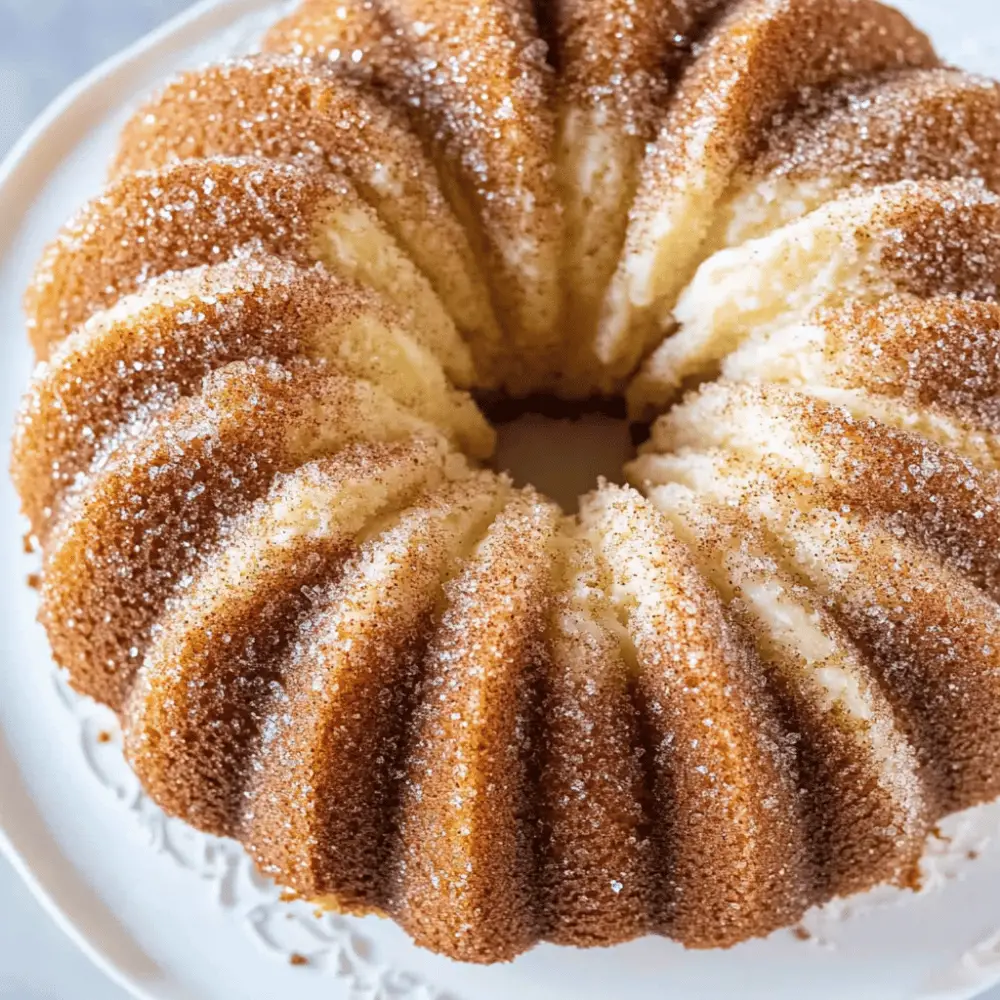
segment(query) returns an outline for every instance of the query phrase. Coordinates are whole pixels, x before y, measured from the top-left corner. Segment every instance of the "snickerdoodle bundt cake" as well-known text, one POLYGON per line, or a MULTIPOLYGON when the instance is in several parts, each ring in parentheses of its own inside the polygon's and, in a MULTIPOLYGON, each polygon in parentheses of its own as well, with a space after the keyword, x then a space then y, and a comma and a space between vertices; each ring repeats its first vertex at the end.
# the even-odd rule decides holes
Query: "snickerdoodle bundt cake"
POLYGON ((26 297, 30 333, 39 361, 15 432, 13 472, 43 564, 40 617, 74 686, 120 714, 128 757, 155 802, 201 829, 238 838, 268 875, 301 897, 351 913, 386 913, 423 945, 468 962, 508 960, 539 941, 598 946, 658 933, 693 947, 727 946, 795 922, 810 905, 884 882, 912 885, 926 836, 941 816, 1000 796, 1000 86, 941 65, 926 38, 894 10, 867 0, 307 0, 267 34, 261 54, 182 75, 137 112, 125 129, 107 188, 76 215, 45 253, 26 297), (479 405, 540 394, 563 401, 622 398, 651 432, 626 474, 636 488, 599 484, 574 514, 487 467, 495 435, 479 405))

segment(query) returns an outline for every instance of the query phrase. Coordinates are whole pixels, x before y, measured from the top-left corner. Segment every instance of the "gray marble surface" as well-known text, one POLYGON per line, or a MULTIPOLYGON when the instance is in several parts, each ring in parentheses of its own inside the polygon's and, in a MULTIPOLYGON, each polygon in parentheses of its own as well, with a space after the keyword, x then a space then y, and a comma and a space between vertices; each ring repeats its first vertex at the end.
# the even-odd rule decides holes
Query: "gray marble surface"
MULTIPOLYGON (((0 156, 4 155, 31 120, 68 84, 99 62, 190 4, 192 0, 0 0, 0 156)), ((124 1000, 124 994, 104 979, 56 928, 4 861, 0 859, 0 1000, 124 1000)), ((1000 1000, 999 990, 984 1000, 1000 1000)))
POLYGON ((0 0, 0 156, 4 153, 37 113, 67 85, 83 73, 153 27, 190 5, 191 0, 0 0))

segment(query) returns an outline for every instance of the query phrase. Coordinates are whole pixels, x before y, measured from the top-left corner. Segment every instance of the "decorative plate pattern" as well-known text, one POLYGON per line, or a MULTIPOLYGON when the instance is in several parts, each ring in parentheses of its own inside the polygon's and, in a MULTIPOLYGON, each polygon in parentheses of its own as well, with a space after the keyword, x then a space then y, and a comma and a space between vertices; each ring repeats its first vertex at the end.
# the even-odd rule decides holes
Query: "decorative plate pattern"
MULTIPOLYGON (((150 849, 169 856, 174 863, 209 883, 218 906, 237 915, 256 945, 277 959, 293 964, 306 963, 345 985, 351 1000, 458 1000, 411 973, 391 966, 380 956, 378 946, 363 934, 357 920, 331 913, 320 913, 300 901, 284 901, 278 887, 260 875, 240 844, 200 833, 183 822, 165 815, 146 795, 124 759, 119 724, 111 711, 72 691, 60 670, 51 675, 56 696, 76 724, 81 752, 93 777, 147 834, 150 849)), ((974 876, 976 859, 1000 844, 1000 802, 953 817, 944 823, 939 835, 930 839, 921 863, 922 893, 935 893, 953 880, 974 876)), ((862 896, 832 902, 807 914, 797 933, 818 947, 835 948, 838 931, 846 921, 875 909, 904 906, 913 894, 884 886, 862 896)), ((920 1000, 937 1000, 953 996, 957 987, 990 981, 1000 975, 1000 928, 963 955, 952 969, 934 980, 920 995, 920 1000)))
POLYGON ((79 746, 89 771, 106 792, 146 833, 150 850, 167 855, 178 867, 198 876, 209 885, 218 906, 233 914, 242 923, 254 944, 275 958, 291 964, 308 964, 344 984, 351 1000, 456 1000, 410 973, 393 968, 381 958, 375 943, 359 932, 357 921, 331 913, 320 913, 301 901, 287 902, 273 882, 262 877, 242 847, 235 842, 200 833, 181 821, 166 815, 146 795, 123 757, 120 724, 111 711, 72 691, 62 671, 54 671, 52 678, 55 693, 77 727, 79 746))

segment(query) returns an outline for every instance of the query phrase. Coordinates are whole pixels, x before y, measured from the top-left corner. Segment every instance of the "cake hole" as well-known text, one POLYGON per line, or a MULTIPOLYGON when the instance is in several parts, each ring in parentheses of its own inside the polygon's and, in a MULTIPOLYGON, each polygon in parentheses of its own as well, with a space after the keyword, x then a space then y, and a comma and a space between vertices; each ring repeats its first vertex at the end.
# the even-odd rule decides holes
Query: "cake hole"
POLYGON ((506 402, 489 408, 489 414, 499 435, 494 464, 496 469, 510 474, 517 486, 531 485, 560 504, 567 513, 577 513, 579 497, 596 488, 599 477, 618 485, 625 482, 623 466, 636 455, 636 432, 615 405, 595 405, 544 404, 528 401, 522 404, 506 402))

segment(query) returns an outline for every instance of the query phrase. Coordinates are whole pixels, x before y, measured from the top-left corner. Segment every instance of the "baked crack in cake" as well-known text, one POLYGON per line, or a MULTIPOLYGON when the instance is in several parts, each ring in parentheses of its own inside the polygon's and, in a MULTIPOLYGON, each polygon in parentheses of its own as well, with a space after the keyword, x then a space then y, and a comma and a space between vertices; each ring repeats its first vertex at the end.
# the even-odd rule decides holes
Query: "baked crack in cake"
POLYGON ((693 948, 727 947, 796 923, 810 906, 883 883, 914 887, 925 839, 944 815, 1000 796, 1000 86, 941 64, 926 37, 895 10, 871 0, 307 0, 270 30, 258 54, 182 74, 144 104, 125 127, 105 190, 78 211, 43 255, 24 300, 37 364, 15 430, 12 471, 41 561, 40 618, 71 685, 119 714, 127 757, 149 795, 171 816, 240 841, 268 877, 316 906, 395 919, 420 945, 465 962, 505 962, 541 941, 591 947, 658 933, 693 948), (598 482, 573 513, 491 466, 498 402, 575 407, 621 405, 651 429, 621 486, 598 482))

